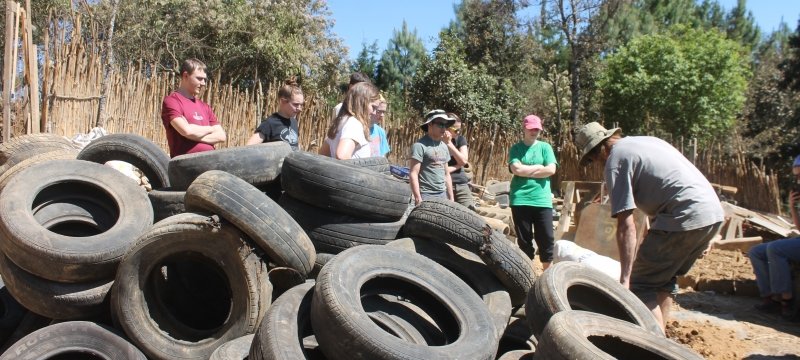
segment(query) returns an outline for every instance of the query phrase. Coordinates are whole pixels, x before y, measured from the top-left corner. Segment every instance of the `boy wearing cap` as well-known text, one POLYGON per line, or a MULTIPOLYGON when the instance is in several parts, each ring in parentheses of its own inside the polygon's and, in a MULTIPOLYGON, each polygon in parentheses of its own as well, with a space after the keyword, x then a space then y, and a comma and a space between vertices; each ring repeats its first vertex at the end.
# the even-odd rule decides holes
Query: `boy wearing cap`
POLYGON ((553 257, 554 236, 553 231, 552 196, 549 177, 556 173, 557 162, 551 145, 538 139, 540 133, 543 129, 541 119, 535 115, 527 115, 523 121, 523 140, 513 145, 509 151, 509 169, 513 174, 510 186, 509 197, 511 210, 519 245, 529 258, 533 259, 535 250, 532 244, 535 240, 539 252, 539 256, 544 268, 548 269, 553 257))
POLYGON ((450 174, 447 170, 447 164, 450 159, 448 147, 445 141, 446 129, 454 124, 455 120, 444 111, 436 109, 427 113, 421 127, 427 134, 412 145, 409 161, 409 181, 416 206, 424 200, 435 198, 444 198, 453 200, 453 192, 450 174))
POLYGON ((604 166, 604 176, 610 197, 612 217, 617 218, 617 230, 616 237, 620 255, 621 269, 620 282, 640 298, 660 322, 663 330, 667 320, 673 297, 677 292, 677 276, 686 274, 699 256, 706 250, 710 241, 719 231, 724 219, 724 213, 716 193, 708 181, 693 164, 671 145, 660 139, 647 136, 621 137, 619 128, 607 130, 596 121, 579 128, 575 137, 575 144, 581 152, 581 165, 597 162, 604 166), (636 227, 632 213, 636 207, 648 215, 652 221, 650 229, 641 244, 637 244, 636 227))
MULTIPOLYGON (((755 306, 758 310, 766 312, 780 312, 781 316, 788 320, 795 321, 800 321, 800 313, 792 308, 793 296, 792 292, 791 261, 800 262, 800 237, 772 241, 755 246, 748 253, 756 278, 757 283, 763 302, 755 306)), ((790 191, 788 200, 793 222, 796 227, 800 228, 797 206, 800 205, 800 191, 793 187, 790 191)), ((800 155, 793 162, 792 172, 796 180, 795 184, 800 184, 800 155)))

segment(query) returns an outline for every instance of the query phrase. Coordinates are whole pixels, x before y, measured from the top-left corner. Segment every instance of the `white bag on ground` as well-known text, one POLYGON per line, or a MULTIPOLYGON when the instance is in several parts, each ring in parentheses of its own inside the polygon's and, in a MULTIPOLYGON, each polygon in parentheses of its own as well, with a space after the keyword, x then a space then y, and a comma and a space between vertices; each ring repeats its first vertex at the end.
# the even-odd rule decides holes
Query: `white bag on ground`
POLYGON ((567 240, 557 240, 554 245, 554 255, 553 262, 556 263, 563 261, 573 261, 582 263, 601 272, 618 281, 620 277, 621 269, 620 263, 612 258, 600 255, 590 250, 583 248, 571 241, 567 240))

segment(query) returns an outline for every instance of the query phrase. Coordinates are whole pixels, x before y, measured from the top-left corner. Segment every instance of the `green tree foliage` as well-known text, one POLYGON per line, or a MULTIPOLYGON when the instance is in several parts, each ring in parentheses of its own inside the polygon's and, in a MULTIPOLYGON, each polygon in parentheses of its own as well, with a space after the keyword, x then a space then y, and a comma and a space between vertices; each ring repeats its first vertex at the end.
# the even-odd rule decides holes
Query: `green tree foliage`
POLYGON ((749 69, 743 49, 738 43, 727 39, 717 31, 705 31, 678 26, 667 34, 646 35, 636 38, 607 59, 607 70, 600 84, 604 94, 603 113, 607 122, 617 122, 630 134, 642 134, 647 133, 670 134, 676 138, 680 136, 697 137, 702 140, 727 134, 743 104, 749 69))
POLYGON ((389 41, 385 50, 382 55, 378 69, 377 83, 382 90, 387 91, 399 97, 406 93, 411 84, 417 70, 427 57, 426 51, 423 43, 417 34, 416 29, 409 31, 408 27, 405 21, 404 21, 400 30, 393 30, 393 36, 389 41))
POLYGON ((441 31, 440 36, 440 43, 434 51, 432 58, 423 62, 415 76, 413 87, 410 94, 413 106, 421 113, 433 109, 439 108, 458 113, 467 122, 485 126, 485 128, 508 129, 522 116, 520 104, 524 101, 514 90, 510 80, 491 76, 483 65, 474 66, 467 62, 464 44, 447 31, 441 31))
POLYGON ((782 87, 798 91, 800 91, 800 21, 799 19, 797 27, 793 35, 789 37, 788 48, 786 59, 782 62, 780 66, 784 74, 781 84, 782 87))
POLYGON ((800 119, 796 118, 796 105, 800 99, 798 92, 787 89, 781 89, 779 85, 784 75, 778 65, 785 60, 790 31, 784 23, 781 27, 768 38, 761 47, 758 56, 758 64, 755 68, 753 77, 749 84, 742 118, 744 127, 741 132, 749 154, 760 159, 778 158, 791 156, 794 152, 786 153, 786 144, 794 145, 799 134, 798 127, 800 119))
POLYGON ((372 79, 376 79, 379 62, 377 58, 378 52, 378 48, 377 41, 374 41, 370 46, 365 43, 362 43, 362 48, 355 61, 354 60, 349 69, 353 72, 360 72, 365 74, 372 79))
MULTIPOLYGON (((144 1, 121 1, 114 40, 115 51, 119 64, 141 59, 146 62, 168 69, 175 69, 184 58, 196 57, 207 63, 212 71, 222 75, 221 80, 248 86, 257 81, 268 82, 298 75, 322 87, 333 89, 344 65, 345 51, 340 40, 331 34, 332 20, 323 0, 258 1, 244 0, 142 0, 144 1)), ((94 11, 97 18, 106 23, 110 13, 107 1, 101 1, 94 11)))

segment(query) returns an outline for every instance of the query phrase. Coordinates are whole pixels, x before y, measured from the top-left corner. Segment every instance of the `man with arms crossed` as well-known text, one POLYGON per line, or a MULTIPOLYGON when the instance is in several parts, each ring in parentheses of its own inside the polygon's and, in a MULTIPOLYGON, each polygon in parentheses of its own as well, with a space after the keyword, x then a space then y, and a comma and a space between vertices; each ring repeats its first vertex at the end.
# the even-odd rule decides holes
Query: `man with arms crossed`
POLYGON ((178 90, 165 97, 162 104, 162 121, 165 129, 171 157, 187 154, 213 150, 215 144, 226 141, 226 134, 219 123, 212 109, 198 97, 207 83, 206 66, 201 61, 192 58, 184 61, 180 69, 181 79, 178 90))

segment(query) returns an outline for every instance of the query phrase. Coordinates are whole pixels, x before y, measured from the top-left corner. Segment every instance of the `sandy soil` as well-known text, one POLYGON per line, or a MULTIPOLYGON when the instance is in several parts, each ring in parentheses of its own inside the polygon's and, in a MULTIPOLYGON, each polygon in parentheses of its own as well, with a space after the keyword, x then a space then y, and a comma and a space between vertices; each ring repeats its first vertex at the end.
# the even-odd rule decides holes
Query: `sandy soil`
POLYGON ((693 349, 707 359, 800 359, 800 323, 791 323, 774 314, 765 314, 757 311, 752 307, 760 301, 755 290, 754 276, 747 257, 736 251, 713 250, 709 255, 697 262, 692 270, 682 282, 685 286, 693 283, 695 288, 687 287, 676 297, 667 331, 670 338, 693 349))

